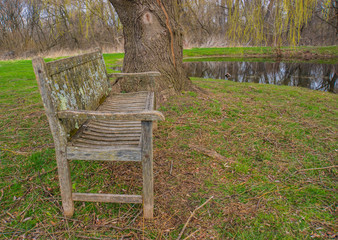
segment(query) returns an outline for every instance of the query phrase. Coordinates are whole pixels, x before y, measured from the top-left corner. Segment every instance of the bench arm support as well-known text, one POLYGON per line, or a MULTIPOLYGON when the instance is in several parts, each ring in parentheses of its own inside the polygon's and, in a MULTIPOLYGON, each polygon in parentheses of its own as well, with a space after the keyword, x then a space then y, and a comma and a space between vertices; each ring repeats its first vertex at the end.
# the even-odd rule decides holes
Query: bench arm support
POLYGON ((61 111, 57 112, 57 117, 61 119, 86 119, 101 120, 129 120, 144 121, 148 121, 165 120, 165 118, 161 112, 157 111, 144 111, 122 112, 99 111, 76 110, 63 110, 65 111, 61 111))
POLYGON ((108 74, 109 79, 110 78, 115 77, 152 77, 161 76, 161 73, 159 72, 154 71, 150 72, 146 72, 132 73, 114 73, 108 74))

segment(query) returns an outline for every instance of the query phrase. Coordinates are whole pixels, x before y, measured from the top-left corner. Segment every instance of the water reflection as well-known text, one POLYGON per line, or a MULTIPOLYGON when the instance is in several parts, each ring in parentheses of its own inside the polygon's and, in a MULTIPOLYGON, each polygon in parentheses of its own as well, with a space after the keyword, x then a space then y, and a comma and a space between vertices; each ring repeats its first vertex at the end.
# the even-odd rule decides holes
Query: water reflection
POLYGON ((187 62, 183 64, 189 76, 194 77, 221 79, 226 79, 225 75, 228 73, 232 74, 229 80, 240 82, 249 82, 280 85, 298 86, 318 90, 333 92, 337 93, 336 81, 338 77, 338 65, 330 64, 295 63, 286 63, 278 62, 274 63, 266 62, 223 62, 212 61, 208 62, 187 62))

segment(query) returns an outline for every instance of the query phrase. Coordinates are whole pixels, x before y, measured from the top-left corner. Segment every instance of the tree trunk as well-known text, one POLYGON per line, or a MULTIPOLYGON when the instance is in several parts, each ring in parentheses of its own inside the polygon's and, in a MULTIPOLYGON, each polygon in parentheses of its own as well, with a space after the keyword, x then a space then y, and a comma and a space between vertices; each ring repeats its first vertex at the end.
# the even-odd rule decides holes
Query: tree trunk
POLYGON ((158 71, 162 73, 161 77, 156 77, 154 82, 148 79, 128 79, 124 78, 119 81, 122 91, 128 92, 146 90, 153 90, 156 94, 158 102, 164 101, 170 96, 178 93, 178 92, 192 88, 192 84, 190 80, 187 76, 182 66, 183 52, 183 42, 181 28, 178 21, 179 15, 178 5, 179 0, 109 0, 117 12, 123 27, 125 55, 123 66, 123 72, 133 72, 158 71))

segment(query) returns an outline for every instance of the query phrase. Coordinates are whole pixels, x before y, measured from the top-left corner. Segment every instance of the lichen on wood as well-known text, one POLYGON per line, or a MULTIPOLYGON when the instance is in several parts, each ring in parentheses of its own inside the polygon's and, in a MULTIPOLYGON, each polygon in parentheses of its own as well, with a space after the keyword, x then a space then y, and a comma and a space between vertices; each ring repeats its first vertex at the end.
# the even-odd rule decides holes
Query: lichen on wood
MULTIPOLYGON (((47 73, 48 78, 47 82, 50 90, 50 96, 56 111, 68 110, 95 110, 109 93, 109 87, 106 69, 101 52, 96 52, 79 56, 68 58, 46 63, 47 73)), ((62 120, 67 135, 70 136, 83 122, 83 120, 66 119, 68 120, 62 120)))

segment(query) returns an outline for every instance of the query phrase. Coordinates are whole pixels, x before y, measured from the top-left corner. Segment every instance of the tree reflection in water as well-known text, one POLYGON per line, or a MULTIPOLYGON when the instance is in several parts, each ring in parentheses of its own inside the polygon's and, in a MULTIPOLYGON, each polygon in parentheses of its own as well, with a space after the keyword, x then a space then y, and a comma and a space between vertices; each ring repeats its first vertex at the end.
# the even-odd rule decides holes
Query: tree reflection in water
POLYGON ((232 74, 230 80, 238 82, 248 82, 268 84, 283 85, 304 87, 312 89, 332 92, 336 93, 338 89, 336 85, 338 65, 330 64, 297 63, 291 63, 277 62, 273 63, 269 62, 228 62, 211 61, 207 62, 188 62, 184 63, 185 68, 189 76, 194 77, 221 79, 226 79, 226 74, 228 73, 232 74))

